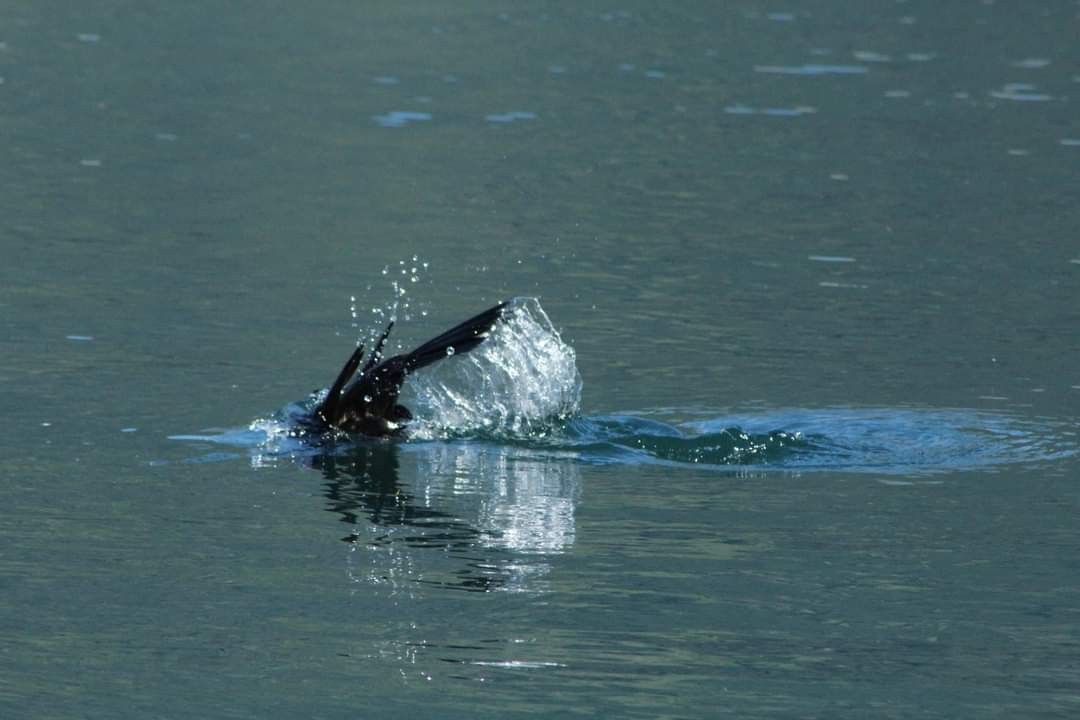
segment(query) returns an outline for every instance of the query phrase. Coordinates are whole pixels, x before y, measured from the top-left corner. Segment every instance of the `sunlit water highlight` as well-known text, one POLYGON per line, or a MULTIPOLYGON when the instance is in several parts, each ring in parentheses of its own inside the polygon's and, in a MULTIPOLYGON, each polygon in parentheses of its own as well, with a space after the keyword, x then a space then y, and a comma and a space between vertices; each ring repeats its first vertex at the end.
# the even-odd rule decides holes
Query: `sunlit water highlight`
MULTIPOLYGON (((665 422, 651 413, 584 415, 580 412, 582 382, 573 348, 565 343, 536 299, 518 299, 487 342, 462 358, 451 358, 411 377, 402 398, 415 414, 406 444, 411 451, 445 455, 448 445, 469 449, 470 458, 494 456, 496 463, 508 458, 596 464, 648 464, 689 465, 721 469, 739 466, 802 472, 825 470, 920 475, 991 466, 1048 461, 1076 455, 1078 424, 1068 421, 962 409, 896 408, 843 408, 771 410, 747 414, 705 414, 704 420, 665 422)), ((177 435, 172 438, 234 447, 234 452, 213 452, 191 459, 200 463, 249 456, 254 464, 274 463, 283 458, 341 454, 384 440, 313 440, 298 433, 294 419, 310 411, 322 393, 253 422, 248 428, 207 435, 177 435)), ((688 415, 669 408, 662 416, 688 415)))

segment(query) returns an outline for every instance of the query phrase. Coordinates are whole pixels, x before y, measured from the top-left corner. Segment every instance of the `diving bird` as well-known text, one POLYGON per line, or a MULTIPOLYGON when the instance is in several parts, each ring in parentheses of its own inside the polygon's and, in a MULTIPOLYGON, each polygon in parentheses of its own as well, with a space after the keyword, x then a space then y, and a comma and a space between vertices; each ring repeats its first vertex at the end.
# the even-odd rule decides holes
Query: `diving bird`
POLYGON ((363 344, 357 347, 340 372, 324 398, 302 422, 306 432, 316 433, 341 432, 378 437, 402 435, 406 421, 412 419, 412 413, 398 402, 400 391, 409 374, 449 356, 469 352, 486 339, 511 302, 507 300, 467 320, 421 345, 411 352, 383 359, 383 347, 394 325, 392 320, 377 342, 363 369, 356 373, 364 354, 363 344))

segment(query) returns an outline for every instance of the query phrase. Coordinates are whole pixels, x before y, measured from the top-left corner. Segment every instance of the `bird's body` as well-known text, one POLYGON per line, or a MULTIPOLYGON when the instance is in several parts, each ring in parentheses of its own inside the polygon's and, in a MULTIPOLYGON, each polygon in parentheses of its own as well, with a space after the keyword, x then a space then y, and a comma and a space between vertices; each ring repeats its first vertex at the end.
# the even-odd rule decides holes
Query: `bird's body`
POLYGON ((451 355, 468 352, 483 342, 510 303, 503 302, 467 320, 406 354, 396 355, 383 360, 382 348, 393 326, 392 321, 381 337, 363 369, 357 372, 364 354, 363 346, 358 347, 346 363, 323 399, 304 420, 305 431, 319 433, 340 432, 378 437, 400 435, 413 414, 397 401, 403 384, 410 373, 451 355))

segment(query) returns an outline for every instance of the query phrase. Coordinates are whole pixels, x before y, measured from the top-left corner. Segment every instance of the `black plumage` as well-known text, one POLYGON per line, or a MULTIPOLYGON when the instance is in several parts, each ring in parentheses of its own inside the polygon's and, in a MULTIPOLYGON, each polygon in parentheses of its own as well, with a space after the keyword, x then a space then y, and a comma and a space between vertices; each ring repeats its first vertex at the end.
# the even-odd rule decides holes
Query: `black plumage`
POLYGON ((364 346, 358 347, 343 367, 326 395, 306 420, 307 430, 324 433, 336 431, 374 436, 396 435, 401 433, 405 422, 412 418, 411 412, 398 402, 400 391, 409 374, 451 355, 469 352, 486 339, 510 303, 503 302, 467 320, 421 345, 409 353, 383 359, 383 347, 393 327, 392 321, 381 336, 363 369, 357 372, 364 354, 364 346))

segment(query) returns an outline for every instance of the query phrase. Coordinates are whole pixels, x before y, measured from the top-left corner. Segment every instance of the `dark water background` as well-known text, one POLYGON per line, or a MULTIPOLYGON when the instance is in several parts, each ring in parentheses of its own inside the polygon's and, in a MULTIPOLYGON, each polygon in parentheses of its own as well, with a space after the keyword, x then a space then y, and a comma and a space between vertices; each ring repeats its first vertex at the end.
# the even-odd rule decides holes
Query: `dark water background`
POLYGON ((1080 6, 1070 0, 742 3, 24 2, 0 3, 0 718, 713 717, 1073 717, 1080 713, 1080 535, 1077 531, 1080 284, 1080 120, 1080 6), (382 320, 397 281, 408 293, 400 340, 409 345, 506 296, 536 296, 575 354, 583 385, 579 415, 556 441, 485 436, 265 455, 257 443, 174 440, 171 436, 232 434, 330 381, 357 336, 382 320), (809 446, 727 465, 713 452, 731 427, 764 438, 774 429, 801 434, 809 446))

